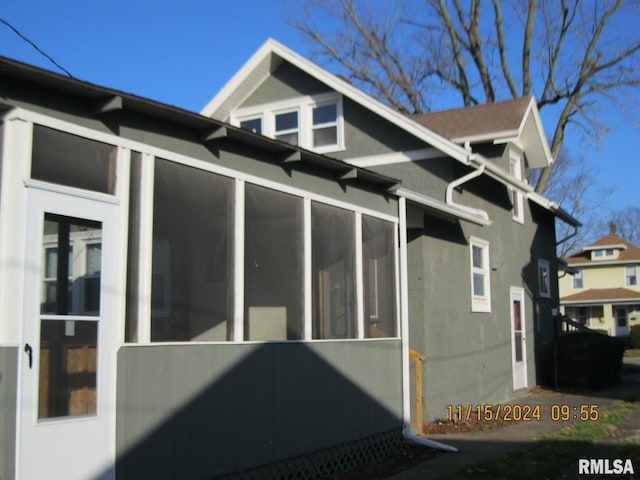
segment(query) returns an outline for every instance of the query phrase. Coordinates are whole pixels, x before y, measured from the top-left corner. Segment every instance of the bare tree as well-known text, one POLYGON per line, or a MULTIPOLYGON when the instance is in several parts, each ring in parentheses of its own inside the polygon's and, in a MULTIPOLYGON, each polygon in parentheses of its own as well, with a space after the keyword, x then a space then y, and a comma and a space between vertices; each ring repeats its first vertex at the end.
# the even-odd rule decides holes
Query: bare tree
POLYGON ((610 212, 609 218, 602 221, 599 228, 604 232, 608 231, 608 225, 612 223, 616 228, 617 234, 624 239, 636 245, 640 246, 640 207, 629 206, 622 209, 610 212))
MULTIPOLYGON (((636 26, 640 10, 638 0, 449 0, 397 0, 393 2, 369 2, 354 0, 304 0, 301 12, 290 21, 317 47, 315 52, 340 74, 371 94, 406 114, 430 111, 430 100, 445 90, 458 92, 463 106, 534 94, 540 111, 549 109, 556 121, 552 128, 551 151, 554 158, 560 153, 568 124, 575 123, 598 135, 607 129, 599 120, 598 109, 603 107, 603 100, 616 100, 628 88, 640 85, 640 74, 634 64, 640 60, 640 30, 621 29, 620 22, 636 26)), ((549 166, 537 177, 536 192, 546 193, 552 170, 549 166)))
MULTIPOLYGON (((561 204, 575 216, 580 219, 583 226, 575 232, 574 228, 561 221, 557 221, 556 228, 557 240, 567 239, 558 246, 558 255, 562 257, 574 252, 595 240, 595 235, 599 235, 602 219, 600 212, 605 208, 605 204, 613 189, 595 186, 592 178, 597 177, 594 166, 586 164, 563 148, 556 159, 554 175, 549 178, 545 195, 552 200, 561 204)), ((534 184, 542 173, 538 170, 530 170, 528 179, 530 183, 534 184)))

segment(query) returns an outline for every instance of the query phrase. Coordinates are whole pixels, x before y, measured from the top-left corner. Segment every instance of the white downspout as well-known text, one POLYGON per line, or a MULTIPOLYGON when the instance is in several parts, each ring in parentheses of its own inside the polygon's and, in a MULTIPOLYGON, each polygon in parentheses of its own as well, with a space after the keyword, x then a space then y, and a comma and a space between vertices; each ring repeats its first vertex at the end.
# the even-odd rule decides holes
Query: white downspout
POLYGON ((483 162, 480 166, 469 173, 453 181, 447 186, 445 198, 445 203, 447 204, 465 208, 469 208, 462 205, 456 204, 453 200, 453 190, 462 184, 467 182, 472 179, 477 177, 483 174, 485 169, 485 165, 483 162))
POLYGON ((399 224, 400 246, 400 297, 401 308, 400 312, 401 320, 402 369, 402 389, 403 411, 403 433, 404 437, 418 444, 446 451, 457 452, 457 448, 452 446, 425 438, 416 436, 411 430, 410 425, 410 387, 409 342, 409 319, 408 296, 408 277, 407 244, 406 198, 400 196, 399 201, 399 224))

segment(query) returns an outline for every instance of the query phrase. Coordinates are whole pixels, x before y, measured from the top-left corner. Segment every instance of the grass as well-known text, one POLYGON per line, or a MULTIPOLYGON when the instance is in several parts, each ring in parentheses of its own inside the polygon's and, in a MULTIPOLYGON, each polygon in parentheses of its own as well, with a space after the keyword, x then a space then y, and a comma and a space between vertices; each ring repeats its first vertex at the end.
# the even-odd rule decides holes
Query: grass
MULTIPOLYGON (((560 431, 547 436, 534 447, 518 452, 504 456, 499 459, 466 469, 463 477, 479 480, 486 479, 509 479, 516 478, 524 480, 553 479, 561 477, 563 473, 573 468, 581 454, 599 440, 605 437, 615 430, 615 425, 624 420, 635 410, 640 408, 640 399, 634 399, 630 401, 621 401, 602 411, 599 419, 594 422, 576 422, 560 431)), ((634 443, 624 448, 637 455, 638 445, 634 443)), ((460 472, 448 478, 459 478, 460 472)))
POLYGON ((640 357, 640 349, 627 349, 624 355, 627 357, 640 357))

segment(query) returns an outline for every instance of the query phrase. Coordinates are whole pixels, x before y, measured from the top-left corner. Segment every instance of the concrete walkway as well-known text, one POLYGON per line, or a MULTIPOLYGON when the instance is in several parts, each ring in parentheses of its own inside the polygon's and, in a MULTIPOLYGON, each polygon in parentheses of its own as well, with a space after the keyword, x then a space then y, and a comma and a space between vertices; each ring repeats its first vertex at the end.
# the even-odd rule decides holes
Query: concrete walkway
MULTIPOLYGON (((597 405, 600 412, 617 401, 640 393, 640 374, 629 374, 624 376, 622 384, 612 388, 586 395, 578 395, 554 392, 534 393, 505 403, 534 406, 540 405, 541 421, 515 422, 507 427, 477 432, 431 435, 427 438, 457 447, 460 452, 443 454, 412 469, 392 477, 393 480, 429 480, 457 473, 458 478, 464 478, 464 469, 494 459, 505 454, 533 447, 539 439, 550 433, 558 431, 578 419, 567 422, 551 420, 551 405, 570 405, 572 416, 576 411, 579 415, 580 405, 597 405)), ((596 457, 605 458, 620 447, 625 445, 629 438, 640 440, 640 409, 633 413, 627 421, 621 423, 613 436, 605 438, 594 447, 594 451, 585 453, 596 457)), ((640 471, 640 465, 634 465, 637 475, 640 471)), ((629 363, 637 363, 634 359, 629 363)))

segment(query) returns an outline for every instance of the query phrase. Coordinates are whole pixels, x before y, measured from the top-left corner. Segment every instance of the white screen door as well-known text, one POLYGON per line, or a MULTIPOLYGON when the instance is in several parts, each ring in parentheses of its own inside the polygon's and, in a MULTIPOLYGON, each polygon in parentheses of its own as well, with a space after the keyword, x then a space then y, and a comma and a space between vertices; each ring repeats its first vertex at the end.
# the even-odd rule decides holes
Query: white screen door
POLYGON ((18 479, 58 478, 71 479, 114 478, 115 333, 114 298, 115 287, 116 205, 31 188, 28 194, 26 244, 24 311, 20 363, 20 382, 18 423, 18 479))
POLYGON ((511 315, 512 354, 513 378, 513 386, 514 390, 522 389, 527 387, 526 349, 526 344, 524 306, 524 289, 516 287, 511 287, 510 291, 511 315))

